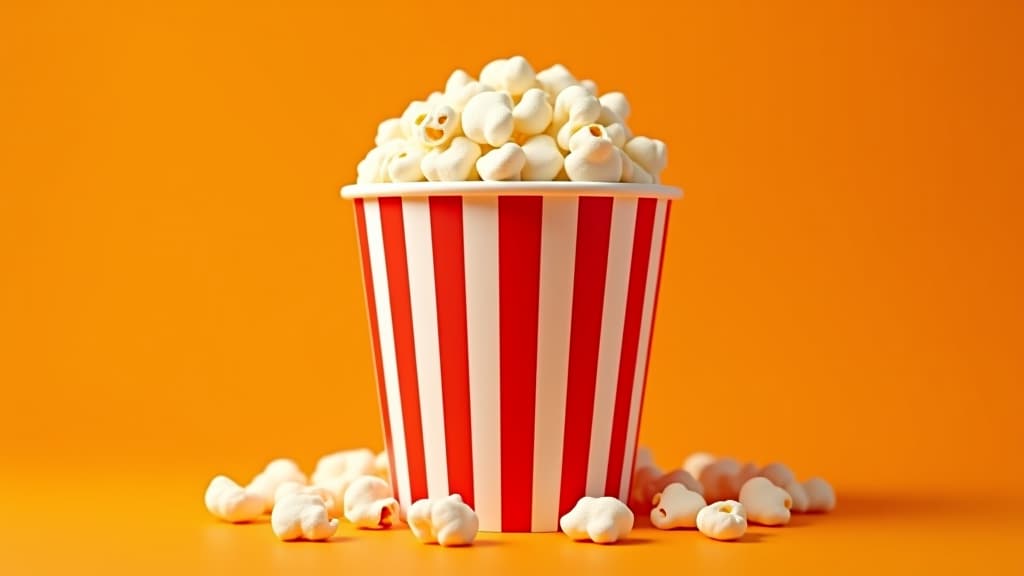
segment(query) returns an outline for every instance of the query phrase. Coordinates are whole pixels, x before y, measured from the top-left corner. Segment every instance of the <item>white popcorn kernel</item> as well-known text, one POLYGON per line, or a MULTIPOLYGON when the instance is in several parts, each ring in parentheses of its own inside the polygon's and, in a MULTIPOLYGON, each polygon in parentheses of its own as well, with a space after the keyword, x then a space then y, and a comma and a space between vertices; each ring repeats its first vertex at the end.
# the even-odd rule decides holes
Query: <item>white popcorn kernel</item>
POLYGON ((514 56, 507 59, 498 59, 489 63, 481 70, 480 81, 484 84, 496 90, 506 92, 513 97, 517 97, 536 85, 536 76, 533 69, 527 60, 521 56, 514 56))
POLYGON ((424 155, 420 162, 421 171, 426 179, 429 181, 434 182, 440 181, 440 177, 438 173, 438 163, 441 153, 441 149, 434 149, 424 155))
POLYGON ((682 468, 699 480, 702 470, 717 459, 712 454, 704 452, 696 452, 688 456, 683 463, 682 468))
POLYGON ((386 480, 390 477, 390 466, 389 457, 387 451, 382 451, 377 454, 374 463, 374 474, 386 480))
POLYGON ((543 133, 552 121, 553 109, 546 94, 542 89, 532 88, 524 92, 518 104, 513 108, 514 130, 517 134, 532 135, 543 133))
POLYGON ((795 480, 795 476, 789 468, 784 464, 776 462, 777 463, 771 463, 763 467, 756 475, 766 478, 778 487, 784 487, 795 480))
POLYGON ((382 146, 391 141, 398 140, 403 138, 402 126, 400 118, 391 118, 380 123, 377 130, 375 141, 375 146, 382 146))
POLYGON ((629 103, 624 94, 620 92, 609 92, 600 96, 599 101, 603 108, 614 114, 621 121, 626 121, 631 113, 631 108, 629 103))
POLYGON ((615 122, 617 123, 605 124, 605 131, 608 137, 618 148, 622 148, 628 139, 628 129, 621 123, 615 122))
POLYGON ((680 483, 670 483, 662 491, 655 494, 652 499, 653 508, 650 513, 651 523, 657 528, 665 530, 676 528, 695 528, 697 525, 696 521, 699 511, 706 506, 706 502, 701 494, 690 490, 684 485, 680 483))
POLYGON ((552 137, 545 134, 539 134, 529 138, 523 143, 522 148, 525 158, 525 163, 522 169, 521 180, 538 181, 546 181, 553 180, 562 169, 564 161, 561 151, 552 137))
POLYGON ((741 487, 750 479, 758 476, 763 476, 759 467, 753 462, 746 462, 741 468, 736 477, 736 484, 741 487))
POLYGON ((596 97, 598 92, 598 88, 596 83, 592 80, 588 79, 583 79, 579 84, 584 88, 592 95, 596 97))
POLYGON ((205 506, 210 513, 221 520, 233 523, 248 522, 257 518, 263 514, 267 504, 263 497, 255 493, 248 492, 231 479, 222 475, 218 475, 211 480, 204 497, 205 506))
POLYGON ((682 484, 686 489, 703 495, 704 490, 701 484, 687 472, 682 469, 677 469, 663 475, 654 481, 651 486, 652 495, 663 490, 667 486, 671 484, 682 484))
POLYGON ((287 541, 304 539, 313 541, 329 539, 337 530, 339 523, 338 519, 329 519, 326 504, 320 496, 313 494, 293 494, 286 497, 274 507, 271 517, 271 524, 274 532, 282 541, 287 541))
POLYGON ((622 173, 622 158, 618 151, 601 126, 594 124, 580 130, 574 135, 571 146, 571 151, 564 161, 565 170, 570 179, 574 181, 592 181, 615 182, 620 181, 622 173))
POLYGON ((372 450, 364 448, 335 452, 322 456, 317 463, 311 479, 314 484, 321 485, 328 480, 345 476, 353 478, 372 473, 376 456, 372 450))
POLYGON ((436 91, 427 96, 426 102, 430 108, 434 108, 440 106, 445 105, 446 101, 446 97, 444 93, 439 91, 436 91))
POLYGON ((428 147, 436 147, 445 145, 456 135, 459 129, 459 114, 451 107, 447 105, 439 105, 432 109, 423 122, 417 128, 416 134, 418 142, 428 147))
POLYGON ((344 495, 344 515, 346 519, 357 527, 374 529, 391 527, 398 515, 399 510, 397 500, 393 497, 391 488, 386 481, 376 476, 362 476, 351 482, 344 495))
POLYGON ((667 162, 667 149, 663 141, 640 136, 629 139, 624 148, 628 155, 657 182, 667 162))
POLYGON ((508 94, 500 92, 482 92, 469 99, 462 113, 462 126, 465 136, 477 143, 498 147, 508 141, 514 130, 514 120, 512 108, 512 101, 508 94))
POLYGON ((474 81, 473 77, 463 70, 461 69, 455 69, 449 77, 445 85, 445 94, 449 95, 474 81))
POLYGON ((655 492, 651 490, 651 487, 657 479, 664 475, 662 470, 656 466, 651 465, 634 468, 633 476, 628 505, 634 510, 639 513, 645 513, 649 511, 651 506, 652 497, 655 492))
POLYGON ((246 487, 246 491, 257 494, 262 497, 266 504, 266 511, 271 510, 274 506, 276 489, 285 482, 292 481, 303 485, 307 484, 307 477, 293 460, 281 458, 271 461, 262 472, 256 475, 246 487))
POLYGON ((636 165, 621 148, 616 148, 619 155, 622 168, 620 178, 620 182, 630 182, 635 178, 634 171, 636 165))
POLYGON ((383 183, 391 181, 388 168, 394 157, 402 153, 408 149, 408 144, 403 138, 389 141, 371 150, 363 160, 357 165, 357 183, 383 183))
POLYGON ((733 500, 738 497, 740 485, 737 480, 742 466, 733 458, 719 458, 704 467, 701 471, 698 480, 704 488, 704 495, 707 500, 712 502, 724 500, 733 500))
POLYGON ((388 164, 388 171, 389 181, 394 182, 415 182, 424 180, 424 176, 420 167, 422 159, 425 154, 424 151, 413 146, 409 146, 404 150, 391 158, 388 164))
POLYGON ((803 485, 808 501, 807 512, 828 512, 834 509, 836 504, 836 498, 834 490, 828 482, 821 478, 815 477, 804 482, 803 485))
POLYGON ((610 544, 628 536, 633 527, 634 515, 625 504, 613 497, 583 497, 577 503, 573 509, 560 518, 559 525, 563 532, 571 539, 576 541, 589 540, 601 544, 610 544))
POLYGON ((433 181, 464 181, 469 179, 474 170, 476 161, 481 157, 481 148, 477 143, 463 136, 456 136, 447 149, 435 155, 431 153, 424 157, 421 167, 427 177, 433 181))
POLYGON ((766 478, 757 476, 744 483, 740 491, 739 500, 745 509, 750 522, 767 526, 777 526, 786 524, 790 521, 792 500, 788 492, 774 484, 766 478))
POLYGON ((289 481, 280 484, 275 492, 275 502, 280 502, 285 498, 294 494, 315 495, 322 498, 328 510, 329 516, 333 518, 341 516, 342 512, 340 502, 336 502, 332 493, 324 487, 315 485, 309 486, 304 485, 297 482, 289 481))
POLYGON ((472 81, 467 84, 447 92, 445 96, 446 102, 452 109, 461 114, 469 100, 481 93, 491 91, 487 86, 477 81, 472 81))
POLYGON ((557 137, 558 144, 562 148, 568 150, 570 137, 580 128, 596 121, 600 117, 601 106, 597 99, 582 87, 577 85, 572 85, 560 92, 556 98, 553 111, 552 122, 549 128, 549 135, 553 130, 557 137))
POLYGON ((407 139, 411 139, 415 137, 419 126, 423 124, 430 112, 432 106, 424 101, 412 101, 407 107, 400 118, 400 122, 403 136, 407 139))
POLYGON ((807 493, 802 484, 794 480, 785 486, 783 487, 790 496, 792 501, 791 511, 802 513, 807 511, 809 506, 809 501, 807 493))
POLYGON ((726 541, 739 539, 745 534, 747 527, 746 513, 741 503, 731 500, 727 500, 714 503, 705 507, 698 512, 696 519, 697 528, 703 534, 713 539, 726 541))
POLYGON ((525 153, 519 145, 512 142, 508 142, 500 147, 494 149, 480 157, 476 163, 477 170, 482 180, 491 181, 518 181, 521 177, 521 173, 526 161, 525 153))
POLYGON ((548 68, 537 73, 536 78, 544 91, 552 98, 554 98, 565 89, 570 86, 578 83, 575 77, 561 64, 556 64, 548 68))
POLYGON ((479 523, 476 513, 464 502, 459 494, 454 494, 447 497, 441 498, 420 500, 412 504, 407 513, 408 524, 415 537, 421 542, 427 544, 437 543, 443 546, 458 546, 472 544, 478 531, 479 523))

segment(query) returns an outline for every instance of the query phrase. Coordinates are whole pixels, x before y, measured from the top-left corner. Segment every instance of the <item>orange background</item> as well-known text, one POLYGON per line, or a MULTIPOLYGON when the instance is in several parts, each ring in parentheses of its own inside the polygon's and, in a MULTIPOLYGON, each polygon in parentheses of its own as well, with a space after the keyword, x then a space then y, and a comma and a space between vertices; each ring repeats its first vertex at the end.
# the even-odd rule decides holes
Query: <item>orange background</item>
MULTIPOLYGON (((790 464, 800 475, 822 474, 848 494, 962 490, 993 494, 1018 484, 1023 465, 1006 453, 1020 446, 1024 329, 1021 281, 1024 103, 1020 72, 1024 7, 1020 2, 687 2, 569 3, 523 0, 503 3, 184 2, 8 3, 0 7, 0 425, 0 479, 20 489, 28 518, 39 478, 72 478, 68 500, 90 501, 88 486, 110 484, 104 478, 170 482, 175 501, 197 506, 205 480, 221 471, 245 480, 273 456, 290 456, 309 467, 325 451, 381 443, 351 206, 337 195, 371 144, 376 124, 440 87, 455 66, 474 72, 493 57, 522 53, 539 69, 560 61, 604 90, 623 89, 633 105, 632 129, 667 141, 671 159, 663 180, 687 191, 673 209, 641 437, 665 467, 698 449, 790 464)), ((175 530, 211 529, 200 510, 175 530)))

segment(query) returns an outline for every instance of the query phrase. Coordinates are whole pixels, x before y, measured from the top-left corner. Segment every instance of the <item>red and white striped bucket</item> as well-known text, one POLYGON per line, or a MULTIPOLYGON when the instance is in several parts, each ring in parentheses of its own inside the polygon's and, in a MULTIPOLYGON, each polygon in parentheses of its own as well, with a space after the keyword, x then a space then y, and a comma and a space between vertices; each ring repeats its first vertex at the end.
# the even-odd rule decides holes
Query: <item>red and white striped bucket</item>
POLYGON ((676 188, 650 185, 549 182, 488 183, 462 182, 358 185, 343 188, 343 196, 354 200, 384 432, 396 495, 404 510, 418 499, 458 493, 478 513, 481 531, 558 531, 558 519, 584 495, 627 498, 634 461, 670 201, 681 196, 676 188))

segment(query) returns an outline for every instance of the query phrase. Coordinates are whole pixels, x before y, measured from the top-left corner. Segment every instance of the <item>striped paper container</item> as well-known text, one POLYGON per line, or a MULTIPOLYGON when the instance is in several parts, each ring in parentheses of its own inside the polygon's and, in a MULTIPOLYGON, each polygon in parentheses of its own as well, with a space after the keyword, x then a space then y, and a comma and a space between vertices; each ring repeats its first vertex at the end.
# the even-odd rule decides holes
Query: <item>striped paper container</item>
POLYGON ((611 495, 627 501, 635 456, 670 200, 681 196, 678 189, 653 185, 547 182, 494 183, 464 182, 360 185, 343 188, 343 196, 354 201, 384 433, 396 496, 404 510, 418 499, 458 493, 478 513, 481 531, 558 531, 558 519, 583 496, 611 495))

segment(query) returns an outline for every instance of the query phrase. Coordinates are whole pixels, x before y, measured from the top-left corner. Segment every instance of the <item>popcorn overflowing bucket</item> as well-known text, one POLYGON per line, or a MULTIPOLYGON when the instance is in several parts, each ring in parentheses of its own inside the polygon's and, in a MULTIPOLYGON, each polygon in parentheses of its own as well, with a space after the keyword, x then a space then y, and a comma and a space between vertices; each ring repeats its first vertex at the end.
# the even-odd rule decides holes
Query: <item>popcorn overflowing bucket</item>
POLYGON ((341 194, 354 202, 382 419, 396 496, 405 510, 417 499, 457 493, 478 512, 481 530, 498 532, 558 531, 558 519, 582 497, 608 495, 627 501, 635 455, 670 202, 681 195, 678 189, 656 185, 573 182, 453 182, 345 186, 341 194))

